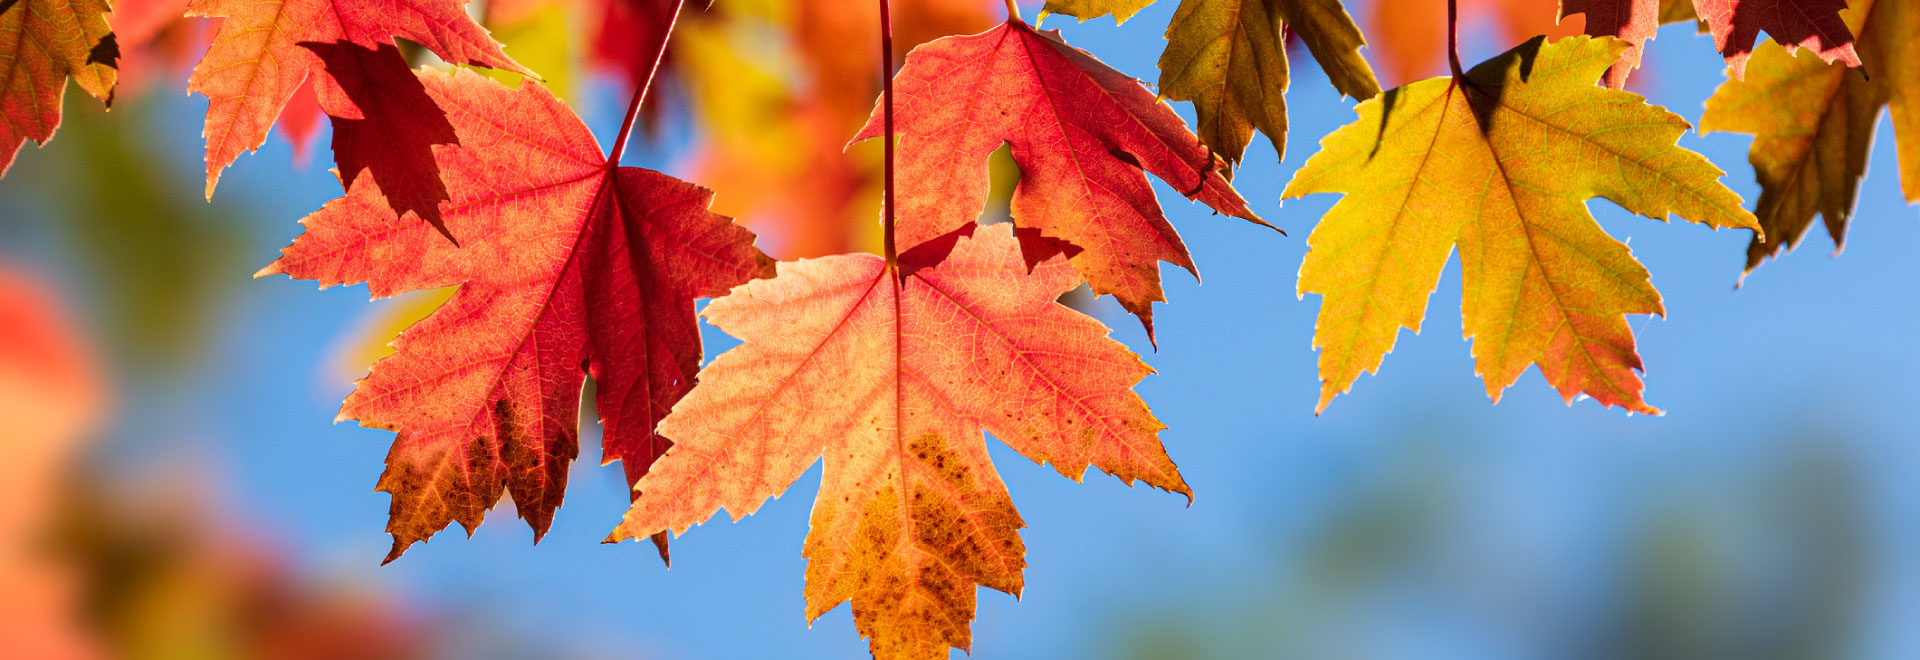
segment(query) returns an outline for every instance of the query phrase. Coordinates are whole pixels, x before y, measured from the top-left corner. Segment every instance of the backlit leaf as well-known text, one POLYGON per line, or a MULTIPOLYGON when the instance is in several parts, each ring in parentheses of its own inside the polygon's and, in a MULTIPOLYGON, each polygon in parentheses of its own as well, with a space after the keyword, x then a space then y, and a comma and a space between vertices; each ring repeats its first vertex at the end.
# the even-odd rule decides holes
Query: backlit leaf
POLYGON ((1747 251, 1745 272, 1803 240, 1817 213, 1837 246, 1843 243, 1882 108, 1891 105, 1906 201, 1920 199, 1920 100, 1920 66, 1911 61, 1912 44, 1920 44, 1920 13, 1910 3, 1893 0, 1858 0, 1842 16, 1859 37, 1859 57, 1872 76, 1829 62, 1809 49, 1794 55, 1776 44, 1763 44, 1753 52, 1751 73, 1743 80, 1728 80, 1708 100, 1701 121, 1702 132, 1729 131, 1756 135, 1748 156, 1762 189, 1754 210, 1764 234, 1756 234, 1747 251))
POLYGON ((664 531, 683 532, 725 508, 737 521, 789 487, 816 460, 826 460, 807 543, 807 617, 812 620, 850 599, 856 624, 878 658, 945 658, 949 648, 969 649, 976 584, 1018 595, 1025 551, 1016 530, 1024 526, 988 456, 983 429, 1024 455, 1078 481, 1090 465, 1117 477, 1192 496, 1156 436, 1164 427, 1130 388, 1152 370, 1107 335, 1102 324, 1055 302, 1080 279, 1058 256, 1030 269, 1006 225, 994 225, 959 240, 946 261, 903 277, 874 254, 843 255, 780 263, 778 277, 747 284, 705 308, 703 317, 746 343, 721 355, 703 372, 701 382, 660 425, 676 444, 637 485, 640 495, 609 540, 638 538, 664 531))
MULTIPOLYGON (((899 245, 903 252, 936 240, 977 221, 990 190, 988 156, 1005 142, 1023 174, 1010 205, 1015 223, 1083 248, 1071 261, 1099 294, 1112 294, 1152 332, 1151 303, 1162 300, 1158 262, 1167 261, 1198 274, 1185 245, 1163 214, 1145 175, 1150 171, 1179 191, 1219 211, 1263 225, 1225 178, 1225 169, 1173 111, 1138 82, 1062 41, 1056 31, 1039 31, 1015 20, 980 34, 936 40, 913 51, 897 76, 899 245)), ((880 136, 885 110, 879 106, 854 141, 880 136)), ((940 242, 921 263, 937 263, 940 242)))
POLYGON ((348 42, 372 51, 393 43, 392 37, 401 37, 424 46, 449 62, 501 68, 531 74, 504 54, 499 45, 465 13, 464 0, 395 0, 377 3, 348 0, 288 0, 266 3, 243 0, 193 0, 188 9, 188 16, 224 18, 218 33, 190 79, 189 90, 208 96, 209 104, 205 127, 207 176, 206 195, 211 198, 221 171, 245 151, 256 150, 263 143, 273 122, 311 72, 324 74, 320 57, 300 44, 348 42))
POLYGON ((1606 234, 1585 210, 1585 200, 1598 196, 1656 220, 1675 215, 1715 227, 1756 228, 1737 196, 1718 182, 1723 173, 1703 158, 1675 145, 1687 122, 1633 94, 1593 85, 1628 45, 1618 40, 1575 37, 1548 44, 1540 37, 1472 69, 1464 80, 1432 79, 1401 87, 1358 107, 1359 120, 1332 133, 1286 188, 1284 199, 1322 192, 1346 194, 1315 227, 1300 275, 1299 292, 1323 296, 1314 344, 1320 350, 1321 410, 1364 371, 1375 372, 1402 327, 1419 331, 1427 298, 1456 244, 1462 259, 1465 334, 1472 340, 1476 367, 1493 399, 1533 364, 1568 401, 1583 393, 1606 405, 1657 414, 1642 398, 1641 364, 1625 314, 1664 314, 1660 296, 1626 246, 1606 234))
POLYGON ((1192 101, 1198 114, 1198 137, 1230 163, 1238 164, 1255 128, 1268 136, 1278 156, 1284 156, 1287 124, 1284 94, 1290 79, 1283 32, 1289 29, 1301 36, 1340 93, 1364 100, 1380 93, 1371 69, 1358 52, 1365 42, 1338 0, 1183 0, 1167 29, 1168 44, 1159 61, 1161 95, 1175 101, 1192 101))
POLYGON ((1838 13, 1849 6, 1848 0, 1694 0, 1696 14, 1713 35, 1715 47, 1725 58, 1735 79, 1743 78, 1747 61, 1754 51, 1759 32, 1764 31, 1777 43, 1787 46, 1789 51, 1799 48, 1809 48, 1827 62, 1840 61, 1857 68, 1861 62, 1854 48, 1854 36, 1838 13))
POLYGON ((10 168, 18 151, 27 139, 43 144, 50 140, 59 124, 64 90, 71 77, 87 94, 110 104, 117 74, 115 67, 119 52, 106 16, 110 9, 106 0, 0 0, 0 177, 10 168))
POLYGON ((506 491, 537 536, 544 534, 563 495, 568 465, 577 454, 578 401, 588 374, 598 382, 596 406, 604 425, 604 459, 622 461, 631 482, 643 475, 667 443, 653 432, 655 424, 692 385, 702 352, 692 304, 771 270, 771 263, 751 246, 752 235, 707 210, 710 193, 665 175, 606 162, 588 129, 559 100, 530 80, 514 91, 471 72, 422 69, 418 78, 452 123, 459 145, 433 148, 451 197, 443 213, 457 246, 424 222, 397 218, 377 181, 365 176, 304 222, 308 230, 261 274, 282 273, 328 285, 366 282, 374 297, 458 285, 453 298, 393 342, 398 353, 379 362, 344 404, 340 417, 398 432, 379 489, 393 494, 389 526, 395 542, 388 560, 456 520, 471 532, 506 491))
POLYGON ((1561 14, 1562 18, 1577 14, 1585 14, 1585 33, 1591 36, 1619 37, 1630 44, 1622 54, 1620 62, 1609 69, 1605 78, 1606 86, 1615 89, 1624 89, 1626 80, 1632 69, 1640 66, 1645 41, 1655 36, 1660 23, 1659 18, 1661 0, 1561 0, 1561 14))
POLYGON ((1147 6, 1152 4, 1157 0, 1046 0, 1041 18, 1048 14, 1059 14, 1075 17, 1083 22, 1090 19, 1112 14, 1117 24, 1122 24, 1147 6))

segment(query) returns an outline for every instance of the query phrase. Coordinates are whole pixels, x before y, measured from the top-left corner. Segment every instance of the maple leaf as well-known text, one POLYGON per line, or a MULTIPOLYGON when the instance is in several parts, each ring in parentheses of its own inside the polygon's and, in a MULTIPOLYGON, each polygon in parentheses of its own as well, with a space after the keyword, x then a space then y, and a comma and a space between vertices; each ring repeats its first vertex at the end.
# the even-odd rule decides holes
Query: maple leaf
POLYGON ((1660 24, 1661 0, 1561 0, 1560 16, 1564 18, 1577 14, 1585 14, 1585 33, 1591 36, 1603 36, 1618 37, 1629 43, 1629 47, 1622 52, 1620 61, 1610 68, 1605 75, 1605 84, 1612 89, 1624 89, 1625 82, 1632 69, 1640 67, 1645 42, 1654 37, 1660 24))
POLYGON ((1284 93, 1290 80, 1282 30, 1291 29, 1301 37, 1341 94, 1365 100, 1380 92, 1372 70, 1357 51, 1366 42, 1338 0, 1183 0, 1166 30, 1168 44, 1159 61, 1161 96, 1175 101, 1193 101, 1198 117, 1198 133, 1202 141, 1232 164, 1238 164, 1255 128, 1268 136, 1278 156, 1284 156, 1287 123, 1284 93))
POLYGON ((1734 79, 1743 78, 1747 62, 1754 50, 1759 31, 1765 31, 1775 41, 1787 47, 1790 52, 1802 47, 1812 50, 1824 61, 1841 61, 1852 67, 1860 66, 1861 62, 1855 50, 1853 34, 1839 16, 1839 12, 1847 7, 1847 0, 1693 0, 1696 14, 1712 33, 1716 50, 1724 56, 1734 79))
POLYGON ((110 104, 115 83, 118 48, 105 14, 110 11, 107 0, 0 0, 0 177, 9 170, 19 149, 27 139, 42 145, 51 139, 60 121, 66 80, 71 77, 86 93, 110 104))
MULTIPOLYGON (((1659 0, 1659 8, 1658 21, 1663 24, 1686 21, 1693 21, 1698 22, 1699 18, 1692 0, 1659 0)), ((1699 33, 1706 33, 1706 28, 1704 24, 1699 24, 1699 33)))
POLYGON ((373 50, 345 42, 330 44, 302 44, 320 57, 328 74, 310 78, 318 106, 329 116, 333 128, 332 147, 343 189, 350 188, 362 172, 373 175, 397 215, 412 212, 452 239, 457 240, 445 227, 438 204, 449 197, 432 149, 433 145, 454 145, 456 136, 444 112, 433 102, 394 44, 387 43, 373 50))
POLYGON ((303 222, 308 230, 259 274, 283 273, 327 285, 365 282, 375 298, 459 284, 451 300, 396 339, 397 353, 377 363, 342 407, 341 418, 398 432, 378 489, 391 493, 391 559, 455 520, 471 532, 506 489, 538 538, 545 532, 563 495, 567 465, 577 454, 578 403, 585 376, 595 377, 606 461, 620 460, 631 481, 639 478, 668 443, 652 433, 656 421, 692 386, 702 352, 693 307, 694 298, 716 296, 753 277, 771 275, 771 262, 751 246, 753 235, 706 209, 711 193, 662 174, 606 162, 587 127, 542 86, 528 81, 514 91, 467 70, 447 73, 424 68, 416 74, 432 101, 448 113, 458 144, 432 147, 452 199, 442 206, 447 225, 463 242, 444 241, 426 222, 400 220, 376 179, 364 176, 303 222))
MULTIPOLYGON (((372 51, 400 36, 421 45, 448 62, 498 68, 533 75, 510 58, 464 11, 465 0, 396 0, 376 3, 347 0, 289 0, 267 3, 244 0, 192 0, 187 16, 224 18, 212 43, 189 79, 189 89, 210 99, 205 126, 207 176, 206 195, 210 200, 222 170, 244 152, 259 149, 275 119, 311 72, 325 75, 320 56, 300 44, 348 42, 372 51)), ((390 182, 385 186, 398 192, 399 187, 390 182)))
MULTIPOLYGON (((1287 123, 1284 93, 1290 81, 1283 34, 1288 30, 1301 37, 1341 94, 1365 100, 1380 92, 1371 68, 1357 51, 1366 43, 1339 0, 1182 0, 1167 29, 1168 44, 1159 61, 1161 97, 1177 101, 1193 101, 1198 117, 1200 139, 1229 163, 1237 166, 1255 128, 1268 136, 1278 154, 1283 156, 1287 123)), ((1111 13, 1121 24, 1149 2, 1089 0, 1049 0, 1045 11, 1076 17, 1083 21, 1111 13)))
POLYGON ((1123 24, 1141 10, 1158 0, 1046 0, 1040 17, 1042 21, 1048 14, 1057 14, 1075 17, 1081 22, 1102 16, 1112 15, 1117 24, 1123 24))
POLYGON ((1130 387, 1152 371, 1096 321, 1055 302, 1080 279, 1059 256, 1029 269, 1011 232, 995 224, 957 241, 947 261, 902 277, 879 256, 860 253, 780 263, 778 277, 746 284, 703 310, 705 319, 746 342, 714 359, 699 384, 661 423, 661 432, 677 443, 636 486, 641 492, 609 542, 664 532, 682 533, 725 508, 736 521, 784 490, 824 454, 825 466, 805 548, 807 615, 810 620, 851 599, 856 625, 878 658, 944 657, 948 647, 968 649, 977 584, 1018 595, 1025 550, 1016 530, 1024 526, 987 454, 982 428, 1028 457, 1078 481, 1091 464, 1131 485, 1134 481, 1192 496, 1157 438, 1162 426, 1130 387))
MULTIPOLYGON (((934 241, 977 221, 990 191, 988 156, 1005 142, 1023 174, 1010 204, 1016 223, 1084 249, 1070 260, 1098 294, 1112 294, 1152 332, 1151 303, 1163 300, 1158 264, 1165 260, 1198 275, 1187 248, 1162 213, 1144 172, 1152 172, 1181 192, 1223 213, 1271 227, 1254 215, 1224 176, 1224 168, 1173 111, 1140 83, 1062 41, 1057 31, 1039 31, 1015 19, 981 34, 937 39, 912 51, 896 78, 898 209, 897 239, 903 253, 925 243, 933 253, 913 256, 917 263, 935 263, 947 241, 934 241)), ((879 103, 854 142, 881 136, 887 110, 879 103)))
POLYGON ((1796 55, 1777 45, 1764 44, 1753 53, 1753 73, 1742 80, 1728 80, 1707 101, 1701 120, 1701 132, 1726 131, 1755 134, 1748 157, 1762 190, 1754 210, 1764 234, 1757 233, 1747 249, 1745 272, 1803 240, 1817 213, 1838 248, 1843 243, 1882 108, 1891 105, 1906 201, 1920 199, 1920 132, 1920 68, 1913 64, 1909 46, 1920 41, 1920 14, 1909 3, 1889 0, 1860 0, 1841 15, 1858 35, 1859 58, 1874 77, 1827 63, 1818 53, 1802 52, 1796 55))
POLYGON ((1754 218, 1718 180, 1724 173, 1700 156, 1675 145, 1688 123, 1637 95, 1593 85, 1629 44, 1609 38, 1572 37, 1547 45, 1540 36, 1469 71, 1464 80, 1434 79, 1406 85, 1358 106, 1359 120, 1330 134, 1283 192, 1283 199, 1324 192, 1346 194, 1315 227, 1300 275, 1299 292, 1323 296, 1315 338, 1323 384, 1319 411, 1363 372, 1375 372, 1403 326, 1418 333, 1427 299, 1456 244, 1462 260, 1464 329, 1490 397, 1496 400, 1533 363, 1566 400, 1583 393, 1609 406, 1657 414, 1642 398, 1641 363, 1624 314, 1665 312, 1646 270, 1585 211, 1584 201, 1598 195, 1655 220, 1675 215, 1715 227, 1757 228, 1754 218))

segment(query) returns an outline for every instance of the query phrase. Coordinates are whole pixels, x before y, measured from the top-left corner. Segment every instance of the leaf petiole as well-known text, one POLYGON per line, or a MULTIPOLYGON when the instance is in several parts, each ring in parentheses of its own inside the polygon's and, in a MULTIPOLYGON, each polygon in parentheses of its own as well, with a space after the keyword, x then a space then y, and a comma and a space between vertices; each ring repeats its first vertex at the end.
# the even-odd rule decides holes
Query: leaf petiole
POLYGON ((889 0, 879 0, 882 86, 884 109, 884 154, 883 226, 884 254, 887 263, 890 267, 897 264, 897 252, 895 238, 895 159, 894 96, 892 54, 892 37, 889 0))
POLYGON ((1452 76, 1458 81, 1464 77, 1463 71, 1458 52, 1458 0, 1447 0, 1448 44, 1448 59, 1452 76))
POLYGON ((653 58, 646 77, 639 81, 607 160, 607 168, 617 168, 623 156, 631 133, 643 102, 657 73, 679 15, 684 5, 684 0, 675 0, 674 7, 668 16, 666 28, 660 32, 659 41, 654 50, 653 58))

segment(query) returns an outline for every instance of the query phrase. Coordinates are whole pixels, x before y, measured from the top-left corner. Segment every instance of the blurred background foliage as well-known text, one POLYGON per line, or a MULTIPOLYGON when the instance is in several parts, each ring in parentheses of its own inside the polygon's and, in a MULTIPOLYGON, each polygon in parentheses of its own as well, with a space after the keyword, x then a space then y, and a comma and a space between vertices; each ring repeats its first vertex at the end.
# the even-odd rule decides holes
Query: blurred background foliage
MULTIPOLYGON (((1744 236, 1648 223, 1597 201, 1594 211, 1649 264, 1675 316, 1636 322, 1665 419, 1627 418, 1584 401, 1567 408, 1533 375, 1490 407, 1441 317, 1422 335, 1405 334, 1388 371, 1313 418, 1312 302, 1289 296, 1306 232, 1331 199, 1275 208, 1272 198, 1318 137, 1353 116, 1311 66, 1295 66, 1292 151, 1281 161, 1258 140, 1235 184, 1293 239, 1240 232, 1159 189, 1208 278, 1206 288, 1172 272, 1157 353, 1109 300, 1074 299, 1162 371, 1140 389, 1171 428, 1164 437, 1200 495, 1194 506, 1095 477, 1077 486, 996 447, 994 454, 1023 510, 1032 566, 1023 600, 982 594, 977 658, 1920 658, 1911 618, 1920 602, 1920 488, 1914 486, 1920 271, 1906 251, 1920 231, 1892 184, 1891 145, 1879 145, 1847 258, 1799 254, 1769 265, 1733 294, 1744 236)), ((0 577, 0 657, 254 658, 853 657, 864 650, 841 609, 809 629, 799 617, 800 541, 814 476, 746 523, 705 525, 678 543, 674 570, 662 570, 645 549, 595 544, 626 502, 620 479, 583 454, 551 540, 537 547, 503 515, 468 540, 449 535, 381 569, 386 496, 370 492, 391 434, 328 424, 341 398, 395 333, 443 301, 451 289, 368 303, 361 288, 315 293, 307 283, 248 279, 339 186, 325 171, 327 127, 310 101, 296 99, 273 142, 237 163, 217 199, 199 200, 201 98, 184 94, 186 72, 205 46, 205 24, 177 19, 183 0, 123 0, 116 7, 127 76, 112 112, 74 101, 53 144, 24 152, 0 188, 0 577)), ((717 207, 759 232, 765 251, 784 259, 877 248, 878 146, 846 144, 876 95, 870 6, 814 0, 742 0, 684 16, 643 140, 628 160, 714 187, 717 207)), ((617 127, 635 68, 618 31, 646 12, 644 0, 497 0, 472 9, 603 137, 617 127)), ((1634 85, 1690 119, 1723 70, 1689 25, 1664 28, 1634 85)), ((1368 51, 1393 83, 1443 68, 1418 17, 1434 3, 1350 2, 1377 47, 1368 51)), ((1149 79, 1173 1, 1164 0, 1126 24, 1045 22, 1122 70, 1149 79)), ((1551 22, 1552 3, 1465 2, 1468 60, 1488 56, 1532 32, 1578 30, 1551 22)), ((996 1, 898 0, 900 47, 1000 20, 996 1)), ((1684 138, 1730 172, 1727 183, 1754 198, 1742 135, 1684 138)), ((986 220, 1002 220, 1018 173, 1000 153, 986 220)), ((1450 273, 1432 306, 1459 294, 1450 273)), ((710 356, 732 342, 709 332, 710 356)))
POLYGON ((1856 656, 1859 619, 1878 558, 1853 456, 1836 447, 1846 439, 1818 433, 1788 436, 1760 463, 1717 475, 1715 487, 1665 480, 1645 484, 1598 548, 1590 570, 1606 578, 1603 586, 1516 582, 1515 565, 1460 555, 1462 546, 1473 546, 1478 502, 1465 489, 1473 479, 1471 463, 1445 448, 1447 437, 1411 430, 1394 441, 1400 453, 1348 484, 1301 537, 1272 545, 1272 564, 1238 577, 1233 588, 1166 594, 1167 609, 1124 615, 1110 656, 1144 660, 1199 658, 1348 658, 1427 657, 1422 651, 1401 648, 1393 632, 1407 609, 1447 610, 1430 623, 1505 646, 1482 657, 1679 660, 1844 658, 1856 656))

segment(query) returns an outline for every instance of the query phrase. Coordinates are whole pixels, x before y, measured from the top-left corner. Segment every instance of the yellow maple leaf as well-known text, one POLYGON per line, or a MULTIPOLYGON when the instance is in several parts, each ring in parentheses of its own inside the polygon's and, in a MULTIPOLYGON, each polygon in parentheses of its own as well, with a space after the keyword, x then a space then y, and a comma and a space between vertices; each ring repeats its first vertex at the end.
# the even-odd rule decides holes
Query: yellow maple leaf
MULTIPOLYGON (((1366 42, 1339 0, 1182 0, 1165 32, 1168 43, 1159 60, 1161 98, 1193 102, 1198 119, 1197 132, 1203 143, 1233 166, 1239 163, 1255 129, 1267 135, 1279 157, 1284 155, 1287 121, 1284 94, 1291 80, 1283 32, 1290 30, 1301 38, 1338 92, 1363 100, 1379 94, 1379 85, 1371 68, 1358 51, 1366 42)), ((1048 0, 1044 12, 1076 17, 1083 21, 1110 13, 1121 24, 1154 0, 1048 0)))
POLYGON ((1299 279, 1299 293, 1323 296, 1315 337, 1323 383, 1320 411, 1364 371, 1375 372, 1402 327, 1418 331, 1441 270, 1456 244, 1462 256, 1464 329, 1489 395, 1495 399, 1531 365, 1536 365, 1568 401, 1581 394, 1637 412, 1659 413, 1642 399, 1641 362, 1624 315, 1665 313, 1648 273, 1623 244, 1607 235, 1585 209, 1584 200, 1602 196, 1636 213, 1660 220, 1672 215, 1716 227, 1758 228, 1738 196, 1717 181, 1724 173, 1702 157, 1675 144, 1689 124, 1633 93, 1604 89, 1594 84, 1628 45, 1616 39, 1575 37, 1551 43, 1537 37, 1470 70, 1463 79, 1439 78, 1408 84, 1358 106, 1359 120, 1329 135, 1284 191, 1283 199, 1315 193, 1347 193, 1314 228, 1299 279))
POLYGON ((1920 39, 1920 11, 1907 2, 1857 0, 1841 15, 1848 28, 1860 36, 1855 45, 1870 77, 1841 64, 1829 64, 1809 49, 1793 55, 1778 43, 1766 42, 1754 51, 1745 80, 1729 79, 1708 100, 1701 121, 1702 132, 1725 131, 1755 134, 1749 157, 1762 191, 1754 210, 1764 234, 1756 233, 1747 251, 1745 272, 1803 240, 1817 213, 1838 247, 1843 241, 1882 108, 1891 105, 1906 201, 1920 200, 1920 104, 1920 68, 1902 49, 1920 39))
POLYGON ((1358 52, 1365 40, 1338 0, 1183 0, 1166 30, 1168 44, 1160 59, 1160 94, 1165 98, 1194 103, 1198 119, 1198 133, 1204 143, 1231 163, 1238 164, 1255 128, 1268 136, 1277 154, 1283 157, 1287 124, 1284 94, 1290 79, 1282 30, 1287 26, 1299 34, 1340 93, 1364 100, 1380 92, 1371 69, 1358 52))
POLYGON ((1097 17, 1112 14, 1117 24, 1123 24, 1134 15, 1157 0, 1046 0, 1039 18, 1042 22, 1047 15, 1057 14, 1075 17, 1081 22, 1097 17))

